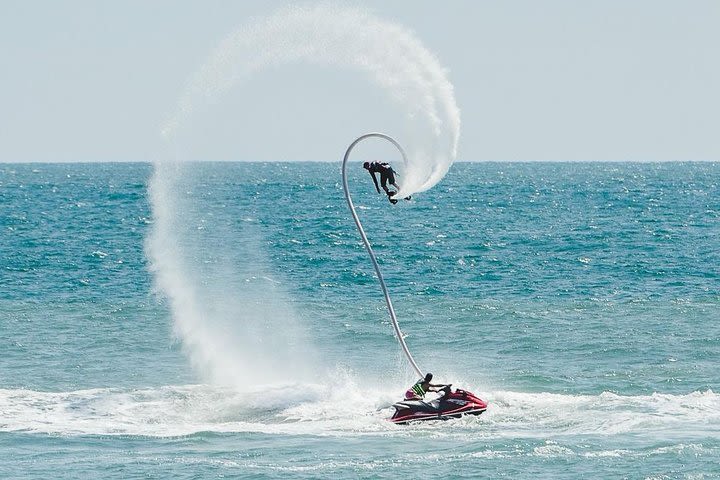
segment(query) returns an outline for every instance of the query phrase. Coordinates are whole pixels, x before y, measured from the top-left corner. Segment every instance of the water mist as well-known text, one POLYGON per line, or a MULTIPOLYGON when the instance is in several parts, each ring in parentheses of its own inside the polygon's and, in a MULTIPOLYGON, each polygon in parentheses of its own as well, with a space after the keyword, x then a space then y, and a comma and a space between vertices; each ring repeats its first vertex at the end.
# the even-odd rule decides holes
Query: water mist
MULTIPOLYGON (((298 381, 310 377, 313 369, 307 333, 298 324, 286 291, 272 277, 273 269, 260 248, 262 231, 256 228, 239 228, 237 224, 223 223, 212 212, 220 206, 202 202, 202 195, 196 193, 197 165, 182 163, 172 155, 156 162, 149 188, 154 225, 145 245, 157 286, 170 302, 176 331, 197 370, 210 382, 237 387, 249 382, 298 381), (230 257, 211 254, 229 249, 237 252, 230 257), (254 258, 258 261, 248 265, 236 258, 254 258)), ((193 134, 186 127, 197 107, 215 101, 232 88, 263 69, 299 62, 328 65, 360 71, 370 82, 381 87, 405 114, 406 137, 399 136, 408 153, 408 164, 403 167, 400 197, 429 189, 443 177, 455 158, 460 122, 452 87, 438 61, 407 29, 374 16, 360 9, 323 4, 315 6, 289 7, 259 19, 227 36, 189 81, 176 109, 161 129, 169 148, 177 148, 179 136, 193 134)))

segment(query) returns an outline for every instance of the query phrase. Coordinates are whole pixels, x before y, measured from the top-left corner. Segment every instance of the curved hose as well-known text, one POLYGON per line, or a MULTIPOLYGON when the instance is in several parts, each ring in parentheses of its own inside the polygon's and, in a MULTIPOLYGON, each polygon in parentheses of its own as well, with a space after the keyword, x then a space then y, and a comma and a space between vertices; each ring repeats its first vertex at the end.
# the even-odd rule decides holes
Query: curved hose
POLYGON ((343 159, 342 170, 343 186, 346 200, 356 225, 372 261, 375 271, 383 292, 396 336, 409 362, 420 378, 424 375, 414 360, 406 344, 399 326, 385 282, 380 270, 377 260, 362 226, 356 211, 350 195, 347 177, 347 163, 351 152, 356 145, 363 140, 373 137, 381 138, 386 140, 393 144, 401 153, 404 163, 407 164, 407 158, 404 151, 398 142, 391 137, 382 133, 375 132, 362 135, 352 142, 348 148, 343 159))

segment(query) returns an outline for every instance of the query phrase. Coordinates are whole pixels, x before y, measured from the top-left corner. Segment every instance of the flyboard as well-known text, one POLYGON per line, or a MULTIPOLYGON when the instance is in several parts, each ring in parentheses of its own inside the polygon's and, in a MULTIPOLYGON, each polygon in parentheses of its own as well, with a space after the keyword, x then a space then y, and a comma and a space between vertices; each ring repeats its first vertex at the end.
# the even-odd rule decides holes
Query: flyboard
MULTIPOLYGON (((439 398, 430 402, 419 400, 405 400, 394 404, 395 412, 389 421, 401 424, 422 420, 432 420, 456 418, 466 414, 478 415, 486 410, 488 404, 468 391, 457 389, 453 392, 448 384, 443 390, 443 395, 439 398)), ((400 144, 391 136, 378 132, 372 132, 363 135, 354 140, 347 149, 344 156, 342 166, 342 175, 345 198, 356 226, 371 260, 383 293, 395 334, 409 363, 420 378, 424 375, 411 354, 400 329, 387 286, 372 248, 358 216, 350 194, 347 175, 347 165, 352 150, 361 142, 369 138, 378 138, 386 140, 395 146, 401 154, 404 165, 408 165, 406 153, 400 144)))

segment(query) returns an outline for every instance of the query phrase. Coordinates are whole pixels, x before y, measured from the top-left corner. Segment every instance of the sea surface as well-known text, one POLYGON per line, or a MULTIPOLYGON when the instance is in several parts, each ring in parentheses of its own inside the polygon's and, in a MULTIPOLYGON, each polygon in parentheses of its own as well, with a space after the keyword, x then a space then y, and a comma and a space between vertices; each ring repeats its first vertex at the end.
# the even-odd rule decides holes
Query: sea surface
POLYGON ((152 164, 0 164, 0 478, 362 478, 720 479, 720 262, 720 163, 456 163, 438 186, 394 206, 375 192, 370 179, 357 163, 350 166, 353 197, 384 272, 405 338, 419 365, 441 381, 471 390, 489 402, 488 412, 478 417, 403 426, 388 423, 392 404, 414 380, 392 331, 380 288, 344 201, 338 163, 197 163, 178 167, 171 181, 153 178, 152 164))

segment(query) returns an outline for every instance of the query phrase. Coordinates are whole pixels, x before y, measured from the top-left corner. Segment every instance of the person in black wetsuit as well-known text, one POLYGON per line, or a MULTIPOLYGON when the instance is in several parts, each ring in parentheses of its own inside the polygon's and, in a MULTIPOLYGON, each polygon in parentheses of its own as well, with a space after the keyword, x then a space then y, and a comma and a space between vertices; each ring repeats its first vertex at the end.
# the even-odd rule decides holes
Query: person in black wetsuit
MULTIPOLYGON (((398 191, 391 191, 387 186, 388 183, 393 186, 398 190, 400 189, 395 180, 395 173, 396 173, 388 163, 380 162, 364 162, 363 167, 365 169, 369 172, 373 180, 375 186, 378 193, 380 193, 380 188, 381 186, 387 195, 390 202, 396 204, 398 200, 392 198, 398 191), (376 173, 380 174, 380 186, 378 184, 376 173)), ((408 196, 406 200, 411 199, 408 196)))

